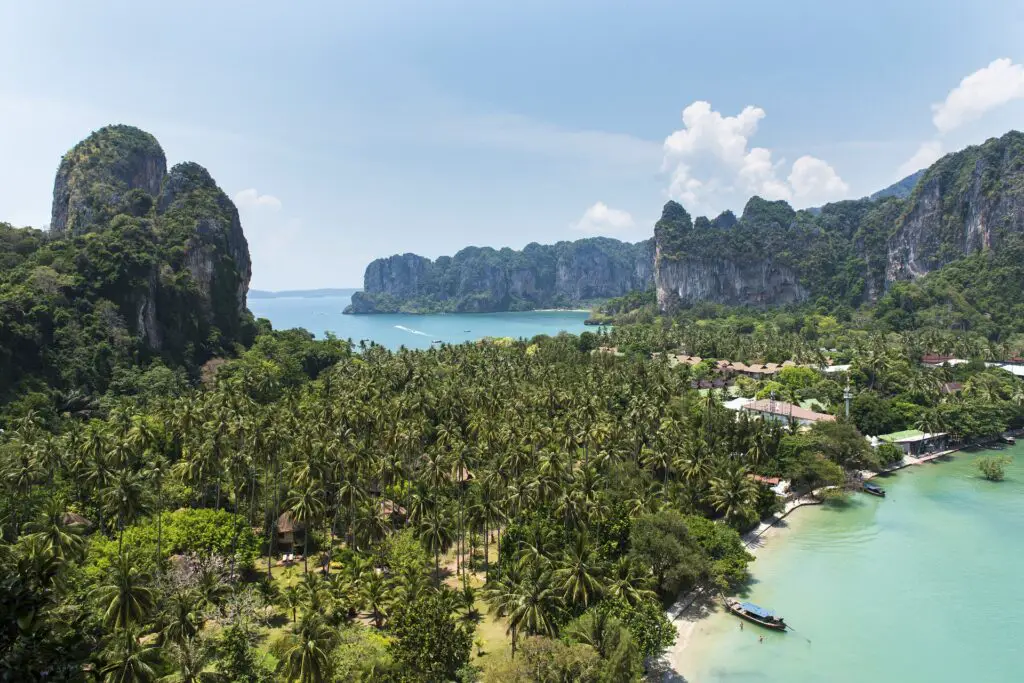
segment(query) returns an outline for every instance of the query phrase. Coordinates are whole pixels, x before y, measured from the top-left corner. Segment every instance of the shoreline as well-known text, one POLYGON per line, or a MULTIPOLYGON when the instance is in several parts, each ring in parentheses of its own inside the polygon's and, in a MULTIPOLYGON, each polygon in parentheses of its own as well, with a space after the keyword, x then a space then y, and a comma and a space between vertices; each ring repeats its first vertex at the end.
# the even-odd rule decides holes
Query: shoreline
MULTIPOLYGON (((667 611, 668 619, 676 626, 677 640, 656 662, 652 662, 651 670, 655 677, 651 679, 679 683, 688 681, 682 671, 686 662, 699 656, 688 648, 699 625, 718 611, 715 606, 719 601, 718 596, 698 590, 695 594, 687 594, 675 602, 667 611)), ((789 526, 781 523, 799 508, 822 505, 823 501, 812 496, 804 496, 787 503, 785 510, 740 537, 748 552, 756 557, 766 546, 768 540, 789 530, 789 526)))
MULTIPOLYGON (((719 612, 712 607, 719 601, 717 596, 697 591, 697 595, 687 594, 675 602, 667 611, 668 618, 675 625, 677 634, 676 642, 656 661, 651 663, 652 680, 669 681, 676 683, 686 683, 687 679, 681 669, 692 669, 691 664, 703 655, 688 648, 699 625, 712 615, 719 612)), ((825 501, 814 497, 815 493, 787 502, 784 510, 740 537, 748 552, 756 557, 770 539, 790 528, 783 523, 797 508, 822 505, 825 501)), ((965 444, 920 458, 908 456, 898 465, 880 472, 871 472, 865 481, 881 474, 892 474, 901 470, 929 464, 935 464, 951 460, 958 453, 975 449, 989 450, 998 445, 998 437, 979 443, 965 444)))

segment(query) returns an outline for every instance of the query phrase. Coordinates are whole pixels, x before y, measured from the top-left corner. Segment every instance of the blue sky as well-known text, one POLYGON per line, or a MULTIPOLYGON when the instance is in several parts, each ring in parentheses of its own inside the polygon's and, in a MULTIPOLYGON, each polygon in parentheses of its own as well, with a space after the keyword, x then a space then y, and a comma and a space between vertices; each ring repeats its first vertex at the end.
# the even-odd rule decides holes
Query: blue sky
POLYGON ((273 289, 360 285, 365 264, 376 257, 409 251, 435 257, 471 244, 516 247, 601 233, 632 240, 647 238, 665 200, 677 198, 695 214, 741 209, 750 193, 786 198, 798 207, 871 193, 940 155, 1024 125, 1024 2, 747 2, 489 2, 265 2, 85 3, 41 1, 0 6, 0 220, 39 227, 48 222, 54 172, 61 154, 96 127, 115 122, 134 124, 157 135, 171 164, 191 159, 204 165, 239 205, 254 261, 253 288, 273 289))

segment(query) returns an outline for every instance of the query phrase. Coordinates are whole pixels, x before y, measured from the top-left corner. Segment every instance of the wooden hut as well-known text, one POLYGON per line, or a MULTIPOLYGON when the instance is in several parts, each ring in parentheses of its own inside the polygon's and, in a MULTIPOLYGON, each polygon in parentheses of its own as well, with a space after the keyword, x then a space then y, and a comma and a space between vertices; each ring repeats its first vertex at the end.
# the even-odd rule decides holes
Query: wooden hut
POLYGON ((62 523, 66 526, 76 526, 83 530, 90 530, 93 526, 92 522, 83 516, 73 511, 66 511, 62 518, 62 523))
POLYGON ((278 547, 283 549, 293 547, 297 543, 301 541, 304 533, 304 524, 296 520, 290 510, 284 512, 278 518, 276 524, 276 540, 278 547))

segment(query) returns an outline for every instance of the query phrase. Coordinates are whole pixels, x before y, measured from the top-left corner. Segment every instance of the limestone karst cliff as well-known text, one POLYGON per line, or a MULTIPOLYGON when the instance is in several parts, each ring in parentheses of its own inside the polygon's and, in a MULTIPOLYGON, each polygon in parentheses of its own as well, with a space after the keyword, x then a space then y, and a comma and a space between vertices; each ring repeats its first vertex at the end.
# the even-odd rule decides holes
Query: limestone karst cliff
POLYGON ((350 312, 431 311, 500 311, 576 304, 654 287, 662 311, 701 302, 757 306, 787 305, 813 300, 831 306, 877 300, 894 282, 917 278, 973 253, 996 250, 1003 241, 1024 235, 1024 134, 1014 131, 942 158, 935 164, 867 198, 832 203, 819 208, 797 211, 785 202, 751 198, 738 218, 729 210, 712 219, 692 216, 679 203, 668 201, 654 230, 654 239, 634 245, 601 238, 546 246, 531 244, 522 251, 470 248, 433 261, 411 253, 374 261, 366 269, 363 292, 354 296, 350 312))
POLYGON ((630 244, 607 238, 591 238, 551 245, 529 244, 521 251, 472 247, 462 250, 452 257, 440 257, 435 261, 410 253, 375 260, 367 267, 364 277, 364 291, 354 294, 349 313, 363 313, 405 311, 414 312, 450 311, 465 312, 488 312, 578 305, 585 302, 623 295, 628 292, 653 286, 653 257, 651 241, 630 244))
POLYGON ((50 235, 55 239, 78 240, 87 235, 134 239, 146 264, 137 264, 128 286, 110 293, 131 332, 139 335, 152 350, 180 350, 201 340, 217 346, 241 339, 252 322, 245 303, 252 270, 248 247, 235 206, 203 167, 192 162, 177 164, 167 173, 165 154, 153 135, 127 125, 112 125, 97 130, 65 154, 55 177, 50 235))

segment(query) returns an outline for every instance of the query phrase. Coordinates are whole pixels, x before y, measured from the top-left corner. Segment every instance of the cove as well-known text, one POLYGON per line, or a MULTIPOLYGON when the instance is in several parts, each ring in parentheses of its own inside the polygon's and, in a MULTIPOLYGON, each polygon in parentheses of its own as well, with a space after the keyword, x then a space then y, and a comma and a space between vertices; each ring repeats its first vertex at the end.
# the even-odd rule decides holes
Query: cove
POLYGON ((687 681, 705 683, 753 681, 859 683, 893 683, 910 681, 999 683, 1024 680, 1024 658, 1020 655, 1024 621, 1024 443, 1000 450, 956 454, 947 460, 906 469, 877 481, 888 491, 885 500, 857 493, 848 505, 800 508, 786 520, 788 527, 770 538, 752 565, 753 581, 747 595, 751 601, 776 610, 797 631, 779 635, 747 623, 742 631, 737 618, 720 611, 699 622, 677 666, 687 681), (995 453, 1012 456, 1004 482, 994 483, 981 479, 975 465, 978 457, 995 453))
POLYGON ((393 350, 403 346, 412 349, 428 349, 434 340, 455 344, 476 340, 486 336, 497 337, 530 338, 539 334, 555 335, 562 331, 578 334, 588 328, 582 323, 590 314, 576 311, 544 311, 465 314, 433 314, 423 315, 401 314, 345 315, 341 312, 350 302, 350 295, 316 297, 284 297, 268 299, 251 298, 247 304, 255 316, 269 319, 275 329, 304 328, 321 338, 329 331, 342 339, 373 341, 393 350))

